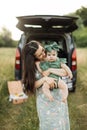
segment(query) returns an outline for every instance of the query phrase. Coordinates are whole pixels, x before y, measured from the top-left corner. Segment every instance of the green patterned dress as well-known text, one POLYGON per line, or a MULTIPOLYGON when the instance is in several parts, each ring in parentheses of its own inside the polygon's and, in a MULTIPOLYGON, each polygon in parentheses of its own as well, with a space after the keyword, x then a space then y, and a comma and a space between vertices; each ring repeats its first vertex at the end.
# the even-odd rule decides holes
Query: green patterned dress
MULTIPOLYGON (((39 130, 70 130, 69 114, 68 111, 68 106, 67 102, 66 104, 61 101, 62 99, 61 94, 62 96, 61 91, 60 89, 53 89, 51 92, 52 96, 54 97, 54 101, 49 101, 49 100, 44 94, 42 90, 42 87, 41 87, 37 89, 36 90, 36 97, 37 111, 39 119, 39 130)), ((37 71, 36 75, 36 79, 40 79, 41 78, 41 74, 37 71)))

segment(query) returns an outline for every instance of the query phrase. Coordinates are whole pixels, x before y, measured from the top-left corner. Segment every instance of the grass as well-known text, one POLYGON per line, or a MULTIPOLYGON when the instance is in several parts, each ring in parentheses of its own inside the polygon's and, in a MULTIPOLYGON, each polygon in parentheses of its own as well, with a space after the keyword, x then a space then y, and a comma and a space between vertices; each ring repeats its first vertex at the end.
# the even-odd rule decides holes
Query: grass
POLYGON ((87 57, 87 48, 83 49, 77 49, 77 64, 78 62, 77 66, 78 70, 77 77, 76 92, 74 93, 70 93, 68 101, 69 105, 70 120, 71 124, 71 130, 84 130, 82 129, 86 130, 87 128, 87 122, 86 124, 87 120, 87 79, 86 81, 87 77, 87 59, 86 61, 87 57))
MULTIPOLYGON (((38 130, 38 120, 36 108, 35 96, 29 97, 27 102, 24 103, 19 105, 15 105, 8 101, 9 94, 8 92, 7 85, 7 81, 12 80, 14 80, 14 72, 15 54, 15 48, 0 48, 0 130, 38 130)), ((87 67, 87 48, 85 49, 77 49, 77 53, 78 71, 76 88, 76 92, 74 93, 70 93, 68 98, 69 112, 71 128, 71 130, 87 130, 87 79, 87 71, 86 73, 87 67)))

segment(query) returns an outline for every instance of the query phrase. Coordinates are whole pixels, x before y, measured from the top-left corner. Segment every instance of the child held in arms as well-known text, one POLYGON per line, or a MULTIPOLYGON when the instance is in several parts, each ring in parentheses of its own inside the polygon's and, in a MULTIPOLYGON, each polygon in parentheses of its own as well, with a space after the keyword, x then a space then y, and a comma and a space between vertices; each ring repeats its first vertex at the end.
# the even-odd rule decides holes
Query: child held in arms
MULTIPOLYGON (((65 64, 66 62, 66 58, 59 58, 58 55, 58 51, 62 48, 55 42, 49 45, 45 45, 46 56, 43 61, 37 62, 36 61, 36 65, 38 69, 38 70, 43 76, 47 76, 46 73, 48 69, 48 71, 53 68, 60 69, 62 68, 63 69, 67 72, 67 74, 70 78, 71 80, 73 76, 72 77, 72 73, 69 67, 65 64)), ((66 83, 62 80, 61 76, 56 74, 55 72, 55 74, 51 73, 50 72, 48 76, 51 77, 56 78, 56 83, 55 88, 57 88, 61 89, 62 95, 62 100, 65 104, 66 103, 68 95, 68 88, 66 83)), ((45 96, 51 101, 55 100, 54 99, 51 93, 49 85, 44 85, 43 83, 42 89, 45 96)))

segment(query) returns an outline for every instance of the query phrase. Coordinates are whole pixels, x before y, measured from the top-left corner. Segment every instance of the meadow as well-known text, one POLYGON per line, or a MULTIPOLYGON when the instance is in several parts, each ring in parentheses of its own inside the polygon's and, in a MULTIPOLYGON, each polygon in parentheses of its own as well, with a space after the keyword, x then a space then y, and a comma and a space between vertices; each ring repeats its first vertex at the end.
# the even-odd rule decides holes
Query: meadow
MULTIPOLYGON (((28 98, 27 102, 24 103, 19 105, 15 105, 10 102, 9 101, 9 95, 7 85, 7 81, 15 80, 14 79, 14 72, 15 54, 15 48, 0 48, 0 130, 38 130, 38 120, 36 108, 35 96, 32 96, 28 98)), ((71 130, 87 130, 87 48, 82 49, 78 48, 77 51, 77 66, 78 70, 77 77, 76 89, 75 93, 70 93, 68 98, 69 114, 70 118, 71 130)))

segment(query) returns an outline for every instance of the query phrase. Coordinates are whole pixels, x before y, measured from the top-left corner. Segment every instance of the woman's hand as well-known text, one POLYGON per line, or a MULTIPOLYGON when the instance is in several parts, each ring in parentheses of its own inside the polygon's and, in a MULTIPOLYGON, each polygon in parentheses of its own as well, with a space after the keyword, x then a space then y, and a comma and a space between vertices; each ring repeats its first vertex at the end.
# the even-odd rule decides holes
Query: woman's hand
POLYGON ((56 79, 57 81, 57 79, 50 77, 45 76, 40 79, 35 81, 35 88, 38 88, 42 86, 45 82, 49 85, 50 89, 54 89, 52 88, 57 87, 56 79))
POLYGON ((49 84, 50 88, 50 89, 57 88, 57 84, 56 81, 57 79, 49 77, 45 77, 45 81, 49 84))

